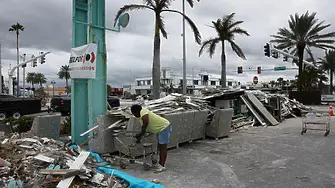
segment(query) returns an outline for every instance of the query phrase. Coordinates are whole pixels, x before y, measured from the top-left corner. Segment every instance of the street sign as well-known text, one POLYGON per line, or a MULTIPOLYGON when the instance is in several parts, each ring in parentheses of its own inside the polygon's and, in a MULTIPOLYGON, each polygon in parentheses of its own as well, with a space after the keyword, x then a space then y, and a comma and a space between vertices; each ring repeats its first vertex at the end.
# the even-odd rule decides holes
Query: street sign
POLYGON ((281 66, 277 67, 274 67, 274 71, 277 71, 286 70, 286 66, 281 66))
POLYGON ((253 78, 253 83, 256 85, 258 82, 258 78, 259 77, 255 76, 253 78))

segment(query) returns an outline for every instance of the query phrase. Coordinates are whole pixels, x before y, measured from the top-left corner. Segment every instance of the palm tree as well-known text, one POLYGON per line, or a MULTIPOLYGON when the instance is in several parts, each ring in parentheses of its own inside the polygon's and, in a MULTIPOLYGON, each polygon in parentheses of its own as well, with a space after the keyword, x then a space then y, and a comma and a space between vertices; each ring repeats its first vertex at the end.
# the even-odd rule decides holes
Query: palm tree
MULTIPOLYGON (((20 31, 24 31, 24 28, 22 24, 21 26, 21 24, 17 22, 17 23, 10 26, 9 31, 10 32, 15 32, 16 34, 16 39, 17 55, 17 66, 19 63, 19 35, 20 31)), ((17 80, 19 83, 19 68, 17 68, 17 80)), ((20 87, 17 87, 17 95, 19 95, 20 87)))
POLYGON ((61 66, 59 71, 58 74, 57 74, 60 79, 65 79, 66 82, 66 86, 67 90, 69 88, 68 81, 71 77, 70 76, 70 72, 69 65, 65 65, 61 66))
MULTIPOLYGON (((133 4, 125 5, 121 7, 116 16, 114 21, 115 21, 114 25, 116 25, 117 20, 123 13, 134 10, 140 10, 144 9, 153 11, 155 15, 155 28, 154 39, 153 62, 152 70, 153 88, 153 98, 159 98, 160 84, 160 44, 161 46, 160 34, 167 39, 167 32, 165 29, 165 24, 163 19, 162 14, 167 12, 171 13, 175 13, 180 15, 187 21, 191 28, 194 34, 195 40, 199 45, 201 42, 201 38, 199 30, 191 19, 180 11, 170 9, 171 4, 173 0, 144 0, 142 4, 133 4)), ((194 0, 187 0, 192 8, 194 0)))
POLYGON ((35 82, 36 84, 35 79, 36 76, 34 75, 37 73, 32 72, 28 72, 26 78, 27 83, 31 83, 32 87, 33 89, 34 87, 35 82))
POLYGON ((276 84, 277 83, 273 80, 272 80, 268 83, 272 86, 270 87, 274 87, 276 84))
POLYGON ((41 88, 43 83, 44 85, 47 81, 47 79, 46 79, 44 74, 40 73, 36 73, 35 76, 35 80, 34 78, 35 82, 36 83, 40 84, 40 86, 41 88))
MULTIPOLYGON (((274 39, 270 41, 278 44, 277 49, 292 49, 291 54, 297 55, 298 59, 299 75, 303 72, 303 64, 304 54, 305 50, 314 62, 314 58, 310 48, 313 47, 324 49, 330 48, 334 49, 334 46, 330 45, 334 43, 335 41, 330 38, 335 37, 335 32, 326 33, 322 34, 320 32, 330 26, 330 24, 324 24, 324 21, 319 22, 319 21, 316 17, 316 13, 310 14, 308 11, 300 16, 296 12, 295 16, 291 15, 288 21, 289 25, 289 28, 280 28, 276 35, 271 35, 274 39)), ((299 89, 299 84, 297 89, 299 89)))
POLYGON ((321 69, 328 72, 330 79, 330 94, 332 94, 333 90, 333 78, 335 71, 335 50, 330 50, 325 52, 325 57, 319 60, 321 60, 321 61, 317 63, 321 64, 321 69))
POLYGON ((209 54, 210 58, 212 58, 215 52, 216 46, 217 44, 221 42, 221 87, 224 88, 226 87, 226 62, 225 45, 225 41, 227 41, 231 46, 231 47, 236 54, 241 58, 245 60, 246 58, 241 48, 235 43, 234 38, 235 40, 235 35, 243 35, 250 36, 248 32, 245 30, 239 27, 239 25, 243 23, 243 21, 234 21, 234 17, 235 13, 231 13, 233 14, 223 16, 222 20, 220 18, 216 21, 212 21, 213 26, 209 26, 213 28, 214 28, 217 33, 217 37, 210 38, 203 42, 199 52, 199 56, 202 56, 201 55, 205 49, 206 49, 209 54))

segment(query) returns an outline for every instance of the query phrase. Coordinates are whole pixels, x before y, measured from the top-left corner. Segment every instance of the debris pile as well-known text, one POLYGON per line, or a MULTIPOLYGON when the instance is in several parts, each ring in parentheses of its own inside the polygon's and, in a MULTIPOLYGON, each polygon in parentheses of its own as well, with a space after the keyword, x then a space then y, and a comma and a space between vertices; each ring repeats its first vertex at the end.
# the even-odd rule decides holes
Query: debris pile
POLYGON ((106 175, 98 172, 95 169, 98 163, 94 157, 89 157, 90 152, 82 151, 74 145, 69 145, 69 143, 65 143, 47 138, 31 137, 27 134, 15 134, 10 137, 1 139, 0 150, 0 187, 7 187, 11 185, 15 185, 15 187, 71 187, 113 187, 115 183, 120 187, 128 187, 128 183, 121 180, 113 176, 106 175))

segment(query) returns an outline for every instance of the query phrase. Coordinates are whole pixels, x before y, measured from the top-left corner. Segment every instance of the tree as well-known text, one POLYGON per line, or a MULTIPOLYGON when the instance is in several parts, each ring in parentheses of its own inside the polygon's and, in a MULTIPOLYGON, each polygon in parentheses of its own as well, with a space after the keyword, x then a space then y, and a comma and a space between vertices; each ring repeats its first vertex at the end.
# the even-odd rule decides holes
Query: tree
POLYGON ((280 87, 283 87, 283 83, 284 79, 282 77, 278 77, 280 78, 277 78, 277 82, 280 87))
MULTIPOLYGON (((153 60, 152 72, 153 86, 153 98, 157 99, 160 95, 160 47, 161 43, 160 34, 167 39, 167 32, 165 29, 165 24, 162 15, 164 13, 175 13, 181 15, 187 22, 190 26, 194 34, 195 40, 199 45, 201 42, 201 38, 199 30, 191 19, 180 11, 170 9, 171 4, 173 0, 144 0, 142 4, 133 4, 125 5, 121 7, 116 16, 114 21, 115 21, 114 25, 116 25, 117 20, 123 13, 134 10, 140 10, 144 9, 153 11, 155 15, 154 39, 153 60)), ((187 0, 191 7, 193 7, 193 0, 187 0)))
POLYGON ((107 95, 110 95, 112 92, 112 88, 108 83, 107 85, 107 95))
MULTIPOLYGON (((335 37, 335 32, 333 32, 322 34, 320 32, 329 27, 332 24, 324 24, 324 21, 319 22, 319 21, 316 17, 316 13, 310 14, 308 11, 300 16, 296 12, 295 16, 291 15, 288 21, 289 25, 289 28, 280 28, 276 35, 270 35, 274 38, 271 42, 277 43, 277 49, 292 49, 290 53, 294 55, 297 55, 299 60, 297 64, 299 68, 299 75, 302 73, 303 69, 304 52, 306 51, 313 61, 314 63, 314 58, 310 48, 313 47, 324 49, 330 48, 335 49, 332 45, 335 41, 330 38, 335 37)), ((298 83, 298 90, 302 90, 301 89, 298 83)))
MULTIPOLYGON (((15 32, 16 36, 16 40, 17 56, 17 66, 19 63, 19 37, 20 31, 24 31, 24 28, 22 24, 21 26, 21 24, 17 22, 17 23, 10 26, 9 31, 10 32, 15 32)), ((17 68, 17 79, 19 82, 19 68, 17 68)), ((17 87, 17 95, 19 95, 20 87, 17 87)))
POLYGON ((231 13, 233 14, 223 16, 222 20, 220 18, 216 21, 212 21, 213 26, 209 26, 213 28, 214 28, 217 33, 217 37, 210 38, 203 42, 201 47, 199 51, 199 55, 200 57, 204 50, 206 50, 209 54, 210 58, 212 58, 215 52, 216 46, 219 43, 221 43, 221 87, 224 88, 226 87, 226 62, 225 45, 225 41, 226 41, 230 44, 233 51, 241 58, 245 60, 246 58, 241 48, 236 44, 234 40, 236 35, 243 35, 250 36, 248 32, 245 30, 239 27, 239 25, 243 23, 243 21, 234 21, 234 17, 235 13, 231 13))
POLYGON ((335 50, 330 50, 325 52, 325 57, 323 58, 318 62, 321 66, 320 68, 323 70, 328 72, 330 79, 330 92, 332 95, 333 91, 333 78, 335 70, 335 50))
POLYGON ((35 82, 36 83, 40 84, 40 86, 41 88, 43 83, 44 85, 47 81, 47 79, 46 79, 44 74, 40 73, 36 73, 34 78, 35 82))
POLYGON ((272 80, 268 83, 272 86, 270 87, 274 87, 276 85, 276 81, 272 80))
POLYGON ((62 67, 61 65, 59 72, 57 74, 60 79, 65 79, 66 83, 66 87, 67 89, 69 88, 68 81, 71 77, 70 76, 70 72, 69 65, 63 65, 62 67))
POLYGON ((35 82, 36 84, 35 79, 35 74, 37 73, 32 72, 28 72, 26 78, 27 83, 31 83, 32 87, 33 89, 34 87, 35 82))

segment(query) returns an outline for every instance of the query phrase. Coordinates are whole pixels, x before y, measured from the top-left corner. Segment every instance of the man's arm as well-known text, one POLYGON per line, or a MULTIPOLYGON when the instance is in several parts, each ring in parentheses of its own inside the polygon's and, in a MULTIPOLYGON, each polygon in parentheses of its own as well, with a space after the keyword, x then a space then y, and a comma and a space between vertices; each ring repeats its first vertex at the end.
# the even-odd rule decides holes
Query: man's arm
POLYGON ((148 114, 146 114, 142 116, 143 125, 142 125, 140 133, 140 136, 144 136, 145 133, 149 123, 149 119, 148 114))

